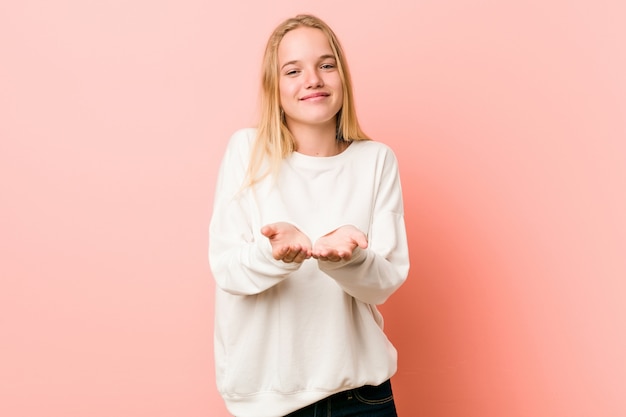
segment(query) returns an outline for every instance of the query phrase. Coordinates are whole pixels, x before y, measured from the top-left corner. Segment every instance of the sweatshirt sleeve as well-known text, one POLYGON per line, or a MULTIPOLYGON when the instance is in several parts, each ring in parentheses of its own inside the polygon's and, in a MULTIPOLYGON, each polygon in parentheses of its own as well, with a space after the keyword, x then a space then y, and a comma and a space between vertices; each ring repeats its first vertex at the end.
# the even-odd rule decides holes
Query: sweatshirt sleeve
POLYGON ((220 167, 215 193, 213 211, 209 228, 209 261, 212 273, 218 287, 231 294, 244 295, 258 294, 277 284, 286 278, 293 271, 298 269, 301 264, 278 261, 273 258, 270 241, 260 234, 260 230, 254 230, 251 190, 242 188, 249 160, 250 144, 254 134, 254 130, 249 129, 236 132, 229 142, 220 167))
POLYGON ((327 261, 318 261, 319 268, 334 279, 347 293, 364 302, 371 304, 383 304, 391 294, 396 291, 407 278, 409 269, 409 256, 404 217, 402 194, 397 159, 390 149, 386 153, 380 168, 380 178, 374 198, 374 204, 371 226, 368 236, 368 248, 362 249, 357 247, 350 261, 331 262, 327 261))

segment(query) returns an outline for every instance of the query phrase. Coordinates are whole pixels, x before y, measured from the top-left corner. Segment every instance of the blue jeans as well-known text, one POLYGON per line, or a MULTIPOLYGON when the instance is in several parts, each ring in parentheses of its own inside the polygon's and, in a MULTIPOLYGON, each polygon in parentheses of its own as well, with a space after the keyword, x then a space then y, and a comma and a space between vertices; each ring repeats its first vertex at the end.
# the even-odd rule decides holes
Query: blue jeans
POLYGON ((397 417, 390 381, 389 380, 378 386, 366 386, 341 392, 333 395, 301 409, 289 414, 284 417, 397 417))

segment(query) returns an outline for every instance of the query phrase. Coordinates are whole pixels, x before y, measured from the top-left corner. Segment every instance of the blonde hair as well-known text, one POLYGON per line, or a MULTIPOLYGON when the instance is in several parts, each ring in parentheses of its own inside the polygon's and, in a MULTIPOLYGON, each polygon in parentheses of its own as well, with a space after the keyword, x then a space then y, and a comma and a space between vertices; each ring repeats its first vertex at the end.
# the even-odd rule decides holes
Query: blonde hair
POLYGON ((294 151, 294 139, 286 124, 280 103, 279 84, 278 51, 279 44, 287 33, 299 27, 307 27, 319 29, 326 35, 332 51, 336 58, 339 75, 342 82, 343 96, 342 106, 337 115, 337 140, 342 141, 367 140, 369 139, 359 126, 355 108, 351 77, 343 50, 337 37, 330 27, 320 19, 312 15, 301 14, 286 20, 276 27, 268 40, 263 58, 260 103, 260 117, 247 174, 247 186, 251 186, 270 174, 276 174, 283 159, 294 151), (261 169, 265 161, 269 163, 261 173, 261 169))

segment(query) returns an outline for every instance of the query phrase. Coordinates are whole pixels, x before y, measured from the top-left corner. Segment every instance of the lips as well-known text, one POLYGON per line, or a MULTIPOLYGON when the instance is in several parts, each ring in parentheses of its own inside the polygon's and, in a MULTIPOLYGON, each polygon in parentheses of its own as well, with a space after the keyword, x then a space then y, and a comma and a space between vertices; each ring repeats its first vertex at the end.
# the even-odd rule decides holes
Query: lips
POLYGON ((330 95, 329 93, 321 92, 316 92, 318 93, 313 93, 300 98, 301 101, 307 100, 324 97, 328 97, 330 95))

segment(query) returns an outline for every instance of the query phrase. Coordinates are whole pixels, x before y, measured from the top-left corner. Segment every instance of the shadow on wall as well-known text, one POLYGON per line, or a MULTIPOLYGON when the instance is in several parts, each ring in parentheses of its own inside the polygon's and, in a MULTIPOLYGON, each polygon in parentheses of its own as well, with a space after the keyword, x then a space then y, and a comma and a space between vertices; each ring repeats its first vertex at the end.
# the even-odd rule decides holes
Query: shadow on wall
MULTIPOLYGON (((439 167, 425 158, 432 158, 432 152, 427 150, 403 149, 411 144, 392 144, 399 161, 403 185, 405 212, 411 259, 411 269, 407 282, 380 308, 384 315, 386 333, 399 352, 399 371, 393 379, 399 414, 413 416, 466 416, 509 415, 517 406, 520 387, 520 379, 529 381, 532 365, 523 369, 511 363, 533 363, 531 340, 527 338, 508 267, 498 258, 497 237, 494 241, 494 225, 485 225, 466 202, 462 193, 453 188, 465 180, 451 173, 437 174, 445 171, 446 160, 438 160, 439 167)), ((408 133, 398 137, 412 137, 408 133)))

